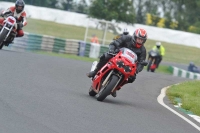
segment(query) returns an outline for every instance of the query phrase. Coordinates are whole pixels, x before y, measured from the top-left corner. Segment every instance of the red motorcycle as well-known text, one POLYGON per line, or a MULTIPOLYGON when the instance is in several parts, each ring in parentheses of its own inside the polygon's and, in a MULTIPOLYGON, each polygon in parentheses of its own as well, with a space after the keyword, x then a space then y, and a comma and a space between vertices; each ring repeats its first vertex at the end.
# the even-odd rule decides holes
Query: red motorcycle
POLYGON ((12 39, 13 40, 14 40, 14 36, 15 37, 17 33, 16 34, 17 25, 16 18, 12 16, 6 15, 8 16, 4 16, 4 20, 5 19, 2 26, 1 24, 0 27, 0 48, 1 50, 4 45, 7 46, 8 46, 12 39))
MULTIPOLYGON (((110 59, 106 65, 105 65, 100 69, 92 80, 92 84, 89 90, 89 95, 92 96, 97 96, 97 100, 99 101, 103 101, 107 96, 120 89, 123 85, 127 83, 129 76, 132 76, 136 74, 137 66, 138 63, 145 66, 148 64, 146 61, 141 62, 137 62, 137 55, 132 51, 126 48, 121 48, 119 53, 115 55, 114 56, 114 57, 110 59)), ((91 70, 92 71, 95 69, 97 62, 98 61, 94 61, 91 70)))

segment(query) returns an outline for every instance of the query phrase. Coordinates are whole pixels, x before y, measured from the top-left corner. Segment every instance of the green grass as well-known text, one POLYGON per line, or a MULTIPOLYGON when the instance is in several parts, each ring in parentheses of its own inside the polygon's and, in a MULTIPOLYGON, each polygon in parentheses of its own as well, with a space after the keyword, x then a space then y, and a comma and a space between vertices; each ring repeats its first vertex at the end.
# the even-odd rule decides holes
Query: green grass
MULTIPOLYGON (((198 66, 200 66, 200 59, 199 61, 200 55, 200 49, 195 47, 191 47, 187 46, 174 44, 170 43, 162 42, 162 43, 165 48, 166 52, 165 51, 165 56, 163 57, 163 61, 174 62, 179 63, 188 64, 192 61, 198 66)), ((155 43, 155 41, 151 40, 147 40, 147 42, 145 46, 146 46, 147 51, 151 49, 155 43)))
MULTIPOLYGON (((154 71, 157 73, 170 74, 171 75, 172 74, 169 70, 169 66, 163 65, 159 65, 159 67, 154 71)), ((147 66, 146 67, 145 65, 144 70, 147 70, 147 66)))
MULTIPOLYGON (((79 26, 71 25, 62 24, 49 21, 40 20, 28 18, 28 24, 24 29, 26 32, 44 35, 48 35, 57 37, 67 39, 69 39, 84 40, 84 39, 86 28, 84 27, 79 26)), ((88 37, 92 37, 92 34, 96 34, 97 38, 98 36, 99 38, 100 43, 102 43, 101 39, 103 38, 103 33, 104 31, 90 28, 88 31, 88 37)), ((116 35, 110 32, 107 32, 106 35, 106 40, 112 40, 116 35)), ((90 39, 88 38, 87 41, 90 41, 90 39)), ((108 45, 108 42, 107 43, 108 45)))
POLYGON ((157 72, 165 74, 172 74, 169 70, 169 66, 161 65, 160 64, 158 69, 156 69, 156 73, 157 72))
MULTIPOLYGON (((72 39, 80 40, 84 40, 84 37, 86 28, 77 26, 62 24, 47 21, 39 20, 28 18, 28 24, 24 29, 26 32, 33 33, 37 34, 54 36, 59 38, 72 39)), ((166 54, 163 59, 163 61, 174 62, 186 64, 190 64, 188 63, 192 61, 197 65, 200 66, 200 59, 199 61, 200 55, 200 49, 198 48, 185 46, 183 45, 178 45, 170 43, 162 42, 162 43, 166 50, 166 54)), ((103 31, 95 29, 90 29, 88 35, 92 35, 94 32, 97 36, 102 37, 103 33, 103 31)), ((150 40, 148 39, 145 45, 148 52, 151 48, 152 48, 156 41, 154 40, 150 40)), ((107 32, 106 40, 113 40, 111 39, 115 36, 113 33, 107 32)), ((89 39, 86 40, 89 41, 89 39)))
POLYGON ((197 115, 200 116, 200 81, 187 81, 189 82, 185 82, 179 85, 174 85, 167 90, 167 95, 171 101, 171 102, 175 104, 175 98, 180 98, 182 102, 182 106, 181 107, 192 112, 197 115))

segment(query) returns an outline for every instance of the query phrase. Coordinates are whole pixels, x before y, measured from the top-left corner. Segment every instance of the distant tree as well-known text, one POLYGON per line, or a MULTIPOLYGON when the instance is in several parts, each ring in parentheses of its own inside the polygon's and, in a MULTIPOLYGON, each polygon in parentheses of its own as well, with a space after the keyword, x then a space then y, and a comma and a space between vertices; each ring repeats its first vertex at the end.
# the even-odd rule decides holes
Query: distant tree
POLYGON ((133 24, 135 21, 135 12, 132 1, 126 0, 125 1, 121 0, 93 0, 92 3, 92 4, 89 9, 89 16, 94 18, 108 20, 108 21, 115 20, 118 22, 124 22, 133 24))
POLYGON ((79 2, 73 2, 72 7, 73 7, 71 11, 79 13, 88 14, 89 7, 86 1, 87 0, 79 0, 79 2))
POLYGON ((77 5, 76 13, 77 12, 87 14, 89 9, 88 4, 87 6, 86 0, 80 0, 80 1, 77 5))
MULTIPOLYGON (((145 17, 147 17, 147 13, 149 13, 149 14, 158 16, 160 15, 158 11, 158 4, 159 0, 132 0, 134 4, 134 7, 136 11, 136 23, 145 24, 148 20, 146 19, 150 19, 145 17)), ((149 15, 148 17, 150 17, 149 15)))
POLYGON ((73 9, 73 0, 65 0, 67 1, 63 1, 62 4, 64 8, 62 9, 69 11, 73 9))

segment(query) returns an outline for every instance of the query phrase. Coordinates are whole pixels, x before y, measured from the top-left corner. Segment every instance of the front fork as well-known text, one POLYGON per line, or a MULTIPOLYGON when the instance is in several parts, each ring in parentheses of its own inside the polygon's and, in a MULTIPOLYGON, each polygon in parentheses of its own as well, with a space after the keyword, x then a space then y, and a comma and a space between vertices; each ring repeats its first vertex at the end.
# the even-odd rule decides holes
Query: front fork
MULTIPOLYGON (((4 41, 6 41, 8 36, 9 36, 14 26, 13 24, 10 28, 6 27, 7 24, 5 23, 3 26, 3 27, 1 27, 0 35, 2 33, 3 30, 8 30, 8 32, 5 38, 4 41)), ((2 26, 2 25, 1 26, 2 26)))
MULTIPOLYGON (((107 82, 108 84, 108 81, 113 73, 114 70, 110 71, 110 72, 102 84, 102 85, 104 88, 107 82)), ((111 92, 115 92, 114 91, 121 80, 122 78, 123 77, 119 74, 114 74, 119 77, 119 79, 113 88, 111 92)))

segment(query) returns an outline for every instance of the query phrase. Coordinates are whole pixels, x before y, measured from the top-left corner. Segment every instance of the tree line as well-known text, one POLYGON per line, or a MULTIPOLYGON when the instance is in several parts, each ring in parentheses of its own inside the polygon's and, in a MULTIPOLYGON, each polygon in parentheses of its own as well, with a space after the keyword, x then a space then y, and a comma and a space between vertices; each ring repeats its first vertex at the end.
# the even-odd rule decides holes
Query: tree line
MULTIPOLYGON (((200 0, 88 0, 90 4, 88 4, 86 0, 79 0, 78 4, 75 0, 24 0, 26 4, 45 7, 54 8, 69 11, 87 14, 90 17, 107 20, 110 21, 114 20, 117 22, 124 22, 130 24, 136 23, 166 28, 196 33, 200 34, 200 0)), ((3 0, 10 2, 14 2, 17 0, 3 0)))

